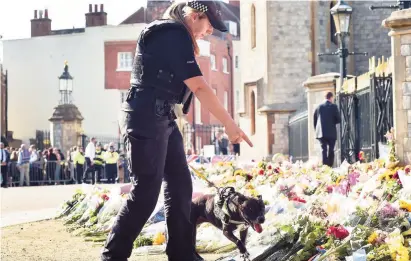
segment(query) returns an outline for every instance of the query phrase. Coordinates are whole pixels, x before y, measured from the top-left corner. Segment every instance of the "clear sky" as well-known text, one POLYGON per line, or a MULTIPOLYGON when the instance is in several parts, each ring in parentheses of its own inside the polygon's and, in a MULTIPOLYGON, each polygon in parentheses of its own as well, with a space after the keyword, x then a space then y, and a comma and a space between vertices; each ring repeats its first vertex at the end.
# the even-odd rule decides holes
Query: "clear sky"
POLYGON ((2 60, 2 46, 1 40, 26 38, 30 38, 30 20, 34 18, 34 10, 41 10, 48 9, 49 17, 52 21, 52 30, 61 29, 74 28, 72 27, 80 28, 85 26, 85 13, 87 13, 89 4, 93 4, 94 10, 94 4, 98 4, 98 8, 100 8, 100 4, 104 4, 104 9, 107 14, 108 24, 118 24, 141 7, 146 5, 146 0, 60 0, 28 0, 24 1, 14 0, 0 0, 0 34, 3 38, 0 40, 0 63, 2 60))
MULTIPOLYGON (((107 14, 108 24, 118 24, 141 7, 146 5, 147 0, 26 0, 22 1, 16 0, 0 0, 0 35, 4 38, 1 40, 28 38, 30 37, 30 20, 34 18, 34 10, 41 10, 48 9, 49 17, 52 21, 52 30, 74 28, 72 27, 81 28, 85 26, 85 13, 87 13, 89 4, 93 4, 94 10, 94 4, 98 4, 98 8, 100 8, 100 4, 104 4, 104 9, 107 14)), ((2 60, 2 44, 0 39, 0 63, 2 60)))

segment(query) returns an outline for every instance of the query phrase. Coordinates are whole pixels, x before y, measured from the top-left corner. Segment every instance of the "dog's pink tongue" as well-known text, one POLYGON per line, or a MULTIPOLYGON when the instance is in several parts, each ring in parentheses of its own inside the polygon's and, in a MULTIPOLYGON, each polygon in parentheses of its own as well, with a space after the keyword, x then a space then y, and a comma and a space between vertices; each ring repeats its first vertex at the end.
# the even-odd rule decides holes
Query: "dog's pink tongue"
POLYGON ((263 230, 261 224, 254 224, 253 226, 255 230, 257 233, 261 233, 263 230))

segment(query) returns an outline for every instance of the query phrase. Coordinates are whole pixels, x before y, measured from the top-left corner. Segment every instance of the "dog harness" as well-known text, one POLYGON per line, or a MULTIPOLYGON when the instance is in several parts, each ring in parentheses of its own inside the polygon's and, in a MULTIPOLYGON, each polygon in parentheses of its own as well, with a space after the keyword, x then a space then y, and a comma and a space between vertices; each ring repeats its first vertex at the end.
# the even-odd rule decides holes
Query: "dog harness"
POLYGON ((244 225, 247 227, 249 226, 247 222, 234 220, 231 217, 231 215, 228 206, 229 201, 236 196, 236 193, 233 187, 226 187, 222 188, 219 192, 219 199, 215 204, 215 212, 216 216, 220 217, 221 220, 224 225, 231 224, 240 225, 244 225))

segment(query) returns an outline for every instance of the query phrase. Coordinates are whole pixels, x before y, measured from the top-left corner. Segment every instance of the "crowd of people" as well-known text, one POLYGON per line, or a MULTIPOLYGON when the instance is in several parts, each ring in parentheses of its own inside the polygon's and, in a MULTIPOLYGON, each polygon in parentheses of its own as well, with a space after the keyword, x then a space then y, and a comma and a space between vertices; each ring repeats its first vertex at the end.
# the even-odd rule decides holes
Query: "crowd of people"
MULTIPOLYGON (((88 156, 81 146, 74 146, 64 154, 61 149, 55 148, 50 148, 43 150, 38 150, 35 145, 28 146, 23 143, 20 148, 6 147, 0 142, 1 182, 1 186, 5 188, 12 186, 22 186, 62 184, 76 184, 87 183, 90 179, 92 184, 105 182, 109 183, 124 182, 124 160, 119 151, 114 149, 114 143, 104 145, 98 144, 93 148, 91 161, 93 165, 87 165, 88 156)), ((96 140, 94 137, 90 143, 96 144, 96 140)))

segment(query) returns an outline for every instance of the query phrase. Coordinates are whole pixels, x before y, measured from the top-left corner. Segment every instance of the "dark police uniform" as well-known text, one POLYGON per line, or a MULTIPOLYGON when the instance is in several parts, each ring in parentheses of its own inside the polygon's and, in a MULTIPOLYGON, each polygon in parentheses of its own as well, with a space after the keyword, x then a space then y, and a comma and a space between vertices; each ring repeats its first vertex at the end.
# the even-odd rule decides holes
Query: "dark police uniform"
MULTIPOLYGON (((185 155, 182 136, 176 124, 173 110, 175 103, 184 103, 189 104, 192 95, 188 88, 183 81, 190 78, 202 75, 195 58, 191 36, 183 24, 169 20, 160 20, 152 23, 141 33, 138 42, 131 80, 131 86, 126 101, 122 106, 119 123, 126 147, 129 169, 133 176, 132 181, 133 187, 125 204, 121 209, 106 242, 102 255, 102 260, 126 261, 131 254, 134 241, 155 208, 162 183, 164 178, 165 213, 168 229, 168 241, 166 251, 171 261, 193 261, 192 230, 190 220, 190 213, 192 194, 192 182, 185 155)), ((188 106, 185 107, 187 113, 188 106)))
MULTIPOLYGON (((131 86, 126 100, 122 106, 119 123, 126 147, 129 171, 132 175, 132 187, 127 200, 120 210, 107 240, 101 257, 102 261, 126 261, 131 254, 134 242, 154 209, 157 202, 162 182, 164 179, 164 195, 168 237, 166 252, 170 261, 193 261, 197 260, 192 242, 192 226, 190 220, 190 214, 192 194, 192 182, 185 155, 182 136, 177 127, 173 110, 176 103, 184 103, 183 112, 187 113, 193 95, 185 84, 184 80, 202 75, 195 59, 191 35, 183 25, 177 22, 169 20, 153 21, 140 35, 133 64, 133 69, 131 79, 131 86)), ((213 28, 223 32, 228 31, 221 16, 220 5, 218 1, 209 1, 189 0, 186 5, 206 14, 213 28)))

